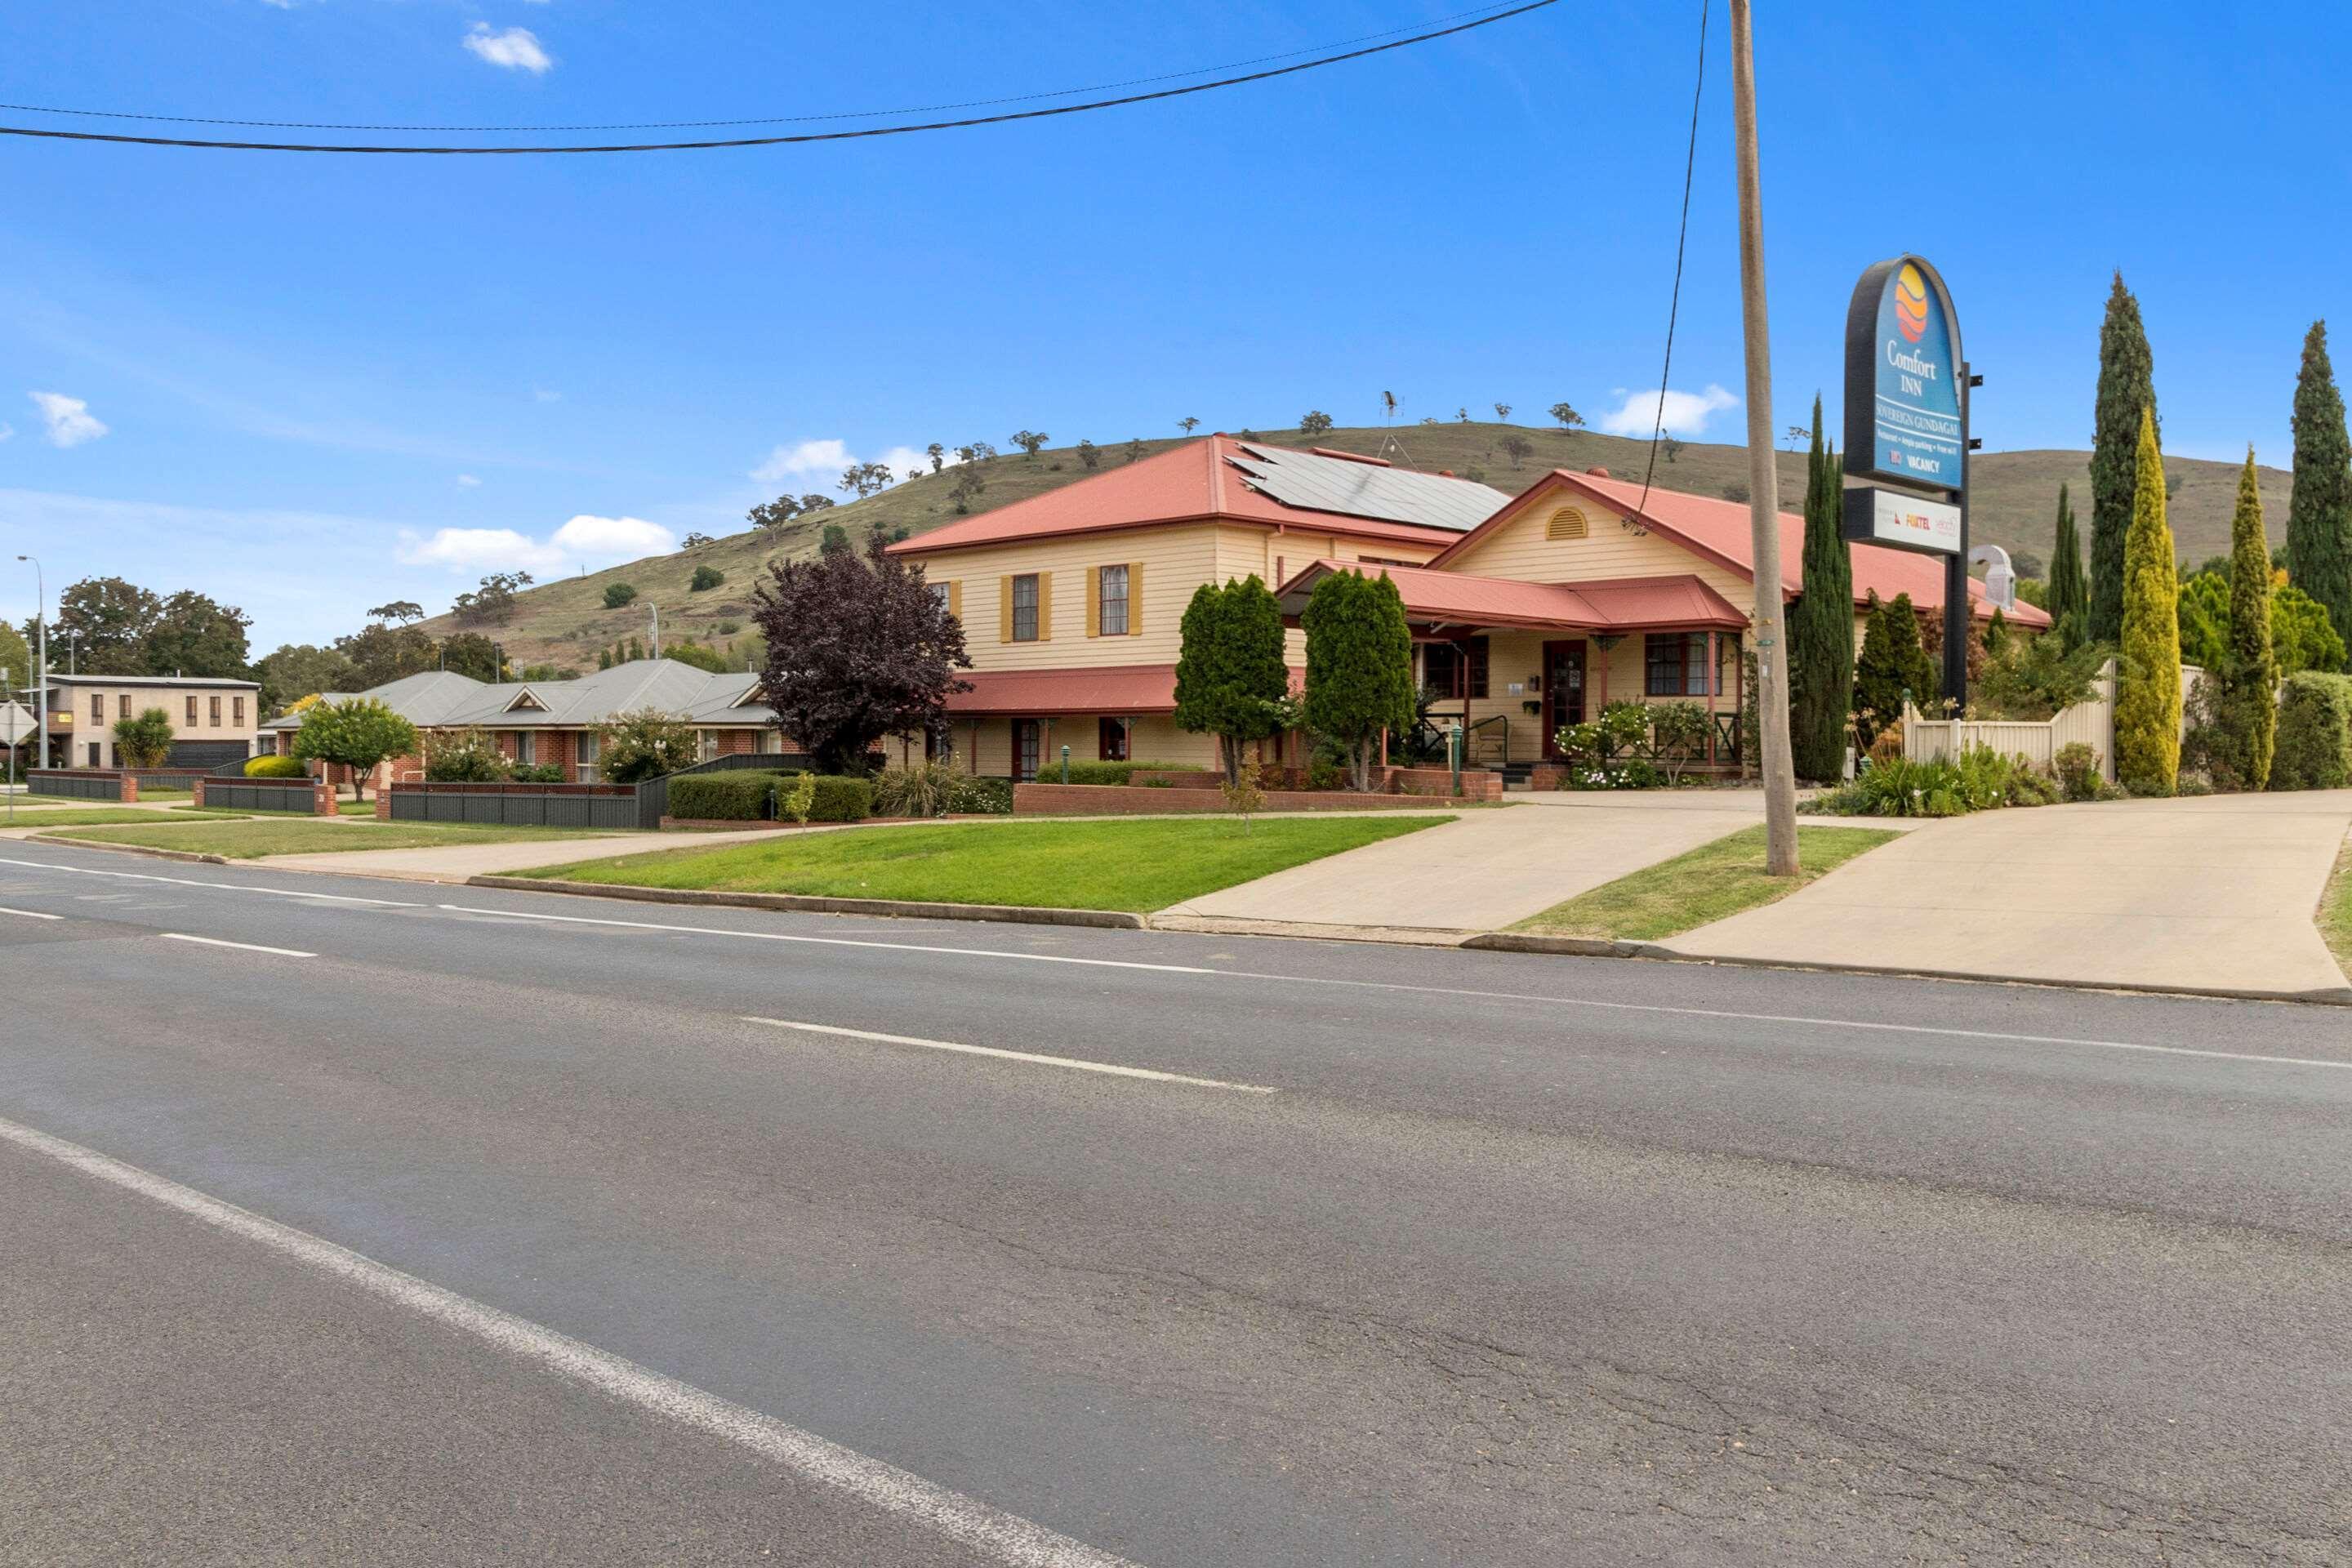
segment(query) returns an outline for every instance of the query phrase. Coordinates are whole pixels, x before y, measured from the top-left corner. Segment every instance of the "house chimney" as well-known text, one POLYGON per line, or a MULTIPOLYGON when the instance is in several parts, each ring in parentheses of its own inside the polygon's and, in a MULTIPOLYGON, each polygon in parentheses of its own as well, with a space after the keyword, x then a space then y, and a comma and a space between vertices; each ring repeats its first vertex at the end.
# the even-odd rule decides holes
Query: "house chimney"
POLYGON ((1602 466, 1591 466, 1585 470, 1588 475, 1606 479, 1611 477, 1609 468, 1602 466))

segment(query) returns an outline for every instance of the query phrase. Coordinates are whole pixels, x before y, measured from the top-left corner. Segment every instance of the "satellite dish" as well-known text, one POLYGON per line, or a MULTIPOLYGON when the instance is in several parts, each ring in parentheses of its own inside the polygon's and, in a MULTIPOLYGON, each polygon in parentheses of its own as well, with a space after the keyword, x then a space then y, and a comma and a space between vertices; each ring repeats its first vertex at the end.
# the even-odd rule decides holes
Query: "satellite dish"
POLYGON ((1984 599, 2007 612, 2015 610, 2017 600, 2015 574, 2008 552, 2000 546, 1988 544, 1972 547, 1968 557, 1969 565, 1985 565, 1984 599))

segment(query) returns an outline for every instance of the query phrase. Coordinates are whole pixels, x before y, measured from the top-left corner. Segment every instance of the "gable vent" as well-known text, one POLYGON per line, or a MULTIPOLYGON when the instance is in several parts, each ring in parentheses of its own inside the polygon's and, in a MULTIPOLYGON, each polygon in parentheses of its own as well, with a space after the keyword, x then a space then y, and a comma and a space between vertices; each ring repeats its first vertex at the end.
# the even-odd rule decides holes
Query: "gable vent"
POLYGON ((1551 515, 1547 523, 1547 539, 1555 541, 1584 539, 1589 535, 1589 523, 1585 514, 1580 510, 1572 506, 1560 508, 1551 515))

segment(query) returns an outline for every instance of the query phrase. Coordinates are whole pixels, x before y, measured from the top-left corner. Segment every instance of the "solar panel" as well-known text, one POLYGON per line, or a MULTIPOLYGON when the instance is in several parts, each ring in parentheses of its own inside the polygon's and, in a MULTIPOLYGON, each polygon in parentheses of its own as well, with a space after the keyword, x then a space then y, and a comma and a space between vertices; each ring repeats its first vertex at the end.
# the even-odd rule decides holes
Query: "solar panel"
POLYGON ((1304 453, 1237 444, 1244 457, 1231 459, 1254 487, 1282 504, 1307 510, 1381 520, 1467 532, 1494 514, 1511 500, 1506 493, 1475 482, 1304 453))

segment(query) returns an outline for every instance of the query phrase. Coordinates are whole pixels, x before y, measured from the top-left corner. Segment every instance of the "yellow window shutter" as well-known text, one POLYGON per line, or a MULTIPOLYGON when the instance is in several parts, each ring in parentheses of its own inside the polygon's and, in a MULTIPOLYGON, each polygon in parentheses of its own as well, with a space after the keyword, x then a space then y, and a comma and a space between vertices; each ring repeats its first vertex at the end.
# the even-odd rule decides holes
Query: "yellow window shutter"
POLYGON ((1052 641, 1052 588, 1053 574, 1041 570, 1037 574, 1037 641, 1052 641))
POLYGON ((1128 621, 1127 635, 1131 637, 1139 636, 1142 630, 1143 563, 1139 562, 1128 563, 1128 621))
POLYGON ((1013 641, 1013 577, 1008 574, 1000 579, 1001 608, 1000 642, 1009 646, 1013 641))
POLYGON ((948 584, 948 607, 950 617, 961 622, 961 581, 953 581, 948 584))
POLYGON ((1100 587, 1101 567, 1087 568, 1086 574, 1086 634, 1089 638, 1100 636, 1100 587))

